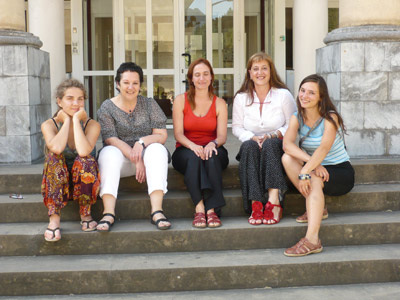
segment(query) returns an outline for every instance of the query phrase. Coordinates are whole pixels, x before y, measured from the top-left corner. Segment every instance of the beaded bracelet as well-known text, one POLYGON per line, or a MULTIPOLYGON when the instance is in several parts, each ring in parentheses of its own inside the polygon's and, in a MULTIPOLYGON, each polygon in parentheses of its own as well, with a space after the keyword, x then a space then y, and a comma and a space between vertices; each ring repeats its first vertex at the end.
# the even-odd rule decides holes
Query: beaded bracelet
POLYGON ((299 174, 298 177, 299 180, 307 180, 311 179, 311 175, 309 174, 299 174))

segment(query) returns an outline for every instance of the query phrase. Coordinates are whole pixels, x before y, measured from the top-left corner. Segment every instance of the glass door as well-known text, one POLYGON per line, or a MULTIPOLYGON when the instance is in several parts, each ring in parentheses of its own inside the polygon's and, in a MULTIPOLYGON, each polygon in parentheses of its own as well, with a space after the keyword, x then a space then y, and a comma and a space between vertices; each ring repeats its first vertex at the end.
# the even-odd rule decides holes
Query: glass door
POLYGON ((112 97, 116 94, 115 86, 113 80, 116 70, 122 62, 132 61, 141 66, 144 72, 144 81, 141 94, 155 99, 170 120, 172 116, 172 102, 177 95, 186 91, 186 76, 188 67, 193 60, 202 57, 207 58, 213 66, 215 75, 215 93, 231 104, 235 91, 241 83, 242 69, 241 63, 242 43, 241 34, 243 23, 240 19, 240 7, 243 7, 243 0, 92 0, 71 0, 71 15, 73 76, 85 82, 89 93, 90 115, 96 117, 97 110, 105 99, 112 97))
POLYGON ((177 36, 176 32, 177 28, 176 24, 177 0, 124 0, 123 4, 124 26, 123 30, 124 34, 124 61, 133 61, 142 67, 145 76, 141 94, 155 99, 164 111, 168 118, 172 118, 172 102, 176 94, 176 88, 175 84, 177 71, 176 62, 177 43, 175 41, 177 36))
POLYGON ((186 77, 188 67, 191 62, 201 57, 207 58, 213 66, 215 77, 214 87, 217 95, 225 99, 229 105, 232 103, 234 92, 234 9, 234 0, 185 0, 181 2, 184 16, 181 28, 183 28, 183 37, 181 44, 182 57, 180 69, 181 79, 181 83, 180 92, 184 92, 187 88, 186 77))

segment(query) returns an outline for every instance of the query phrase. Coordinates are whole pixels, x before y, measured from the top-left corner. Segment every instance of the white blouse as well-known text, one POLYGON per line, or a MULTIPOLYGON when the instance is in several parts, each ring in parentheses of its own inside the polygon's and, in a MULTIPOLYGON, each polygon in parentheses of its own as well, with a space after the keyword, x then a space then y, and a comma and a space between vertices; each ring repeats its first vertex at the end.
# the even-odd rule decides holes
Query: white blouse
POLYGON ((284 89, 271 88, 264 102, 262 109, 262 113, 260 116, 260 101, 254 91, 254 103, 249 106, 250 100, 247 93, 241 93, 236 96, 234 100, 233 107, 232 132, 242 142, 249 140, 255 135, 261 136, 267 133, 272 133, 278 130, 284 135, 288 127, 290 118, 295 111, 297 111, 296 105, 293 97, 289 91, 284 89))

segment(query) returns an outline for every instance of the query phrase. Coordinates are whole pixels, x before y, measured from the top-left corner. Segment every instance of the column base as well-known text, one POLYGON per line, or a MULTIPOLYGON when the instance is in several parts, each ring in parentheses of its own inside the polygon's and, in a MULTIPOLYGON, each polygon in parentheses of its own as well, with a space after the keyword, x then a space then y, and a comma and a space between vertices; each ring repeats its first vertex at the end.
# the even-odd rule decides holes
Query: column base
POLYGON ((332 31, 325 37, 324 42, 327 45, 331 43, 346 41, 366 41, 370 42, 375 41, 383 42, 386 41, 400 41, 400 26, 390 25, 364 25, 360 26, 345 27, 339 28, 332 31))
POLYGON ((43 44, 38 37, 30 33, 22 31, 10 30, 0 30, 0 45, 24 45, 31 46, 38 49, 42 47, 43 44))

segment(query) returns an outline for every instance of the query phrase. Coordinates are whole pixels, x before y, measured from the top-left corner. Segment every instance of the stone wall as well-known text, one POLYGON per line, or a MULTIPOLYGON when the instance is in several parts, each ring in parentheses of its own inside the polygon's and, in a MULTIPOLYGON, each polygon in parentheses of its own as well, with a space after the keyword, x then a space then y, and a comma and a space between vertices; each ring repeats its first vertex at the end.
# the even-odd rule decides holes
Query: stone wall
POLYGON ((50 88, 49 56, 47 52, 42 51, 34 47, 25 45, 0 45, 0 164, 23 163, 31 163, 43 157, 43 140, 40 128, 41 123, 51 116, 51 108, 50 103, 51 99, 50 88))
POLYGON ((392 156, 400 155, 400 42, 344 41, 345 42, 330 43, 325 47, 317 50, 317 73, 321 75, 326 79, 331 96, 338 108, 344 120, 347 130, 346 142, 348 151, 351 157, 392 156))

